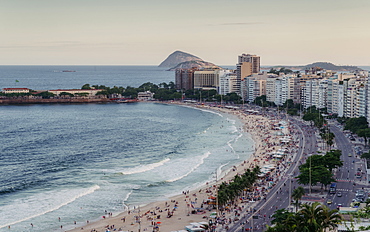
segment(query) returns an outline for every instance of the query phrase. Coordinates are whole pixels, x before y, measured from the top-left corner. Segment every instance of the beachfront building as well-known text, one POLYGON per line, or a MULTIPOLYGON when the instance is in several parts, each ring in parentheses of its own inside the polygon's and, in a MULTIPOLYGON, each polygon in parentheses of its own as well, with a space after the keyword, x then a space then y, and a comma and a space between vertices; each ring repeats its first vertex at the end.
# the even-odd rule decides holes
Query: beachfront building
POLYGON ((237 93, 242 96, 243 95, 241 85, 241 83, 246 77, 260 72, 260 57, 255 55, 245 54, 241 54, 243 55, 238 56, 238 62, 236 66, 237 84, 238 91, 237 93))
POLYGON ((326 107, 327 99, 327 85, 328 87, 327 79, 317 78, 313 79, 305 80, 305 84, 303 88, 302 103, 304 108, 307 108, 312 106, 316 106, 316 108, 324 108, 326 107))
POLYGON ((62 93, 67 93, 75 95, 75 94, 79 95, 80 94, 85 94, 89 97, 95 96, 98 92, 103 91, 102 89, 58 89, 54 90, 49 90, 47 91, 56 95, 60 95, 62 93))
POLYGON ((365 79, 363 78, 350 78, 352 79, 347 79, 343 80, 344 86, 345 86, 344 91, 344 116, 347 117, 352 118, 359 117, 363 116, 366 117, 366 92, 365 79))
POLYGON ((328 79, 327 100, 327 110, 329 114, 336 114, 340 117, 343 117, 344 113, 344 90, 343 81, 339 81, 338 79, 331 78, 329 79, 328 79))
POLYGON ((154 93, 153 93, 150 91, 147 91, 143 92, 138 92, 138 95, 137 99, 141 101, 152 101, 154 98, 154 93))
POLYGON ((202 70, 194 71, 194 89, 198 89, 209 90, 213 89, 218 90, 219 86, 220 76, 222 76, 226 75, 227 71, 222 69, 206 69, 202 70))
POLYGON ((301 103, 301 97, 300 92, 301 94, 300 78, 296 74, 292 74, 287 76, 288 78, 288 99, 294 100, 292 101, 297 104, 301 103))
POLYGON ((194 89, 194 72, 200 69, 193 67, 195 68, 185 69, 176 69, 175 74, 175 81, 176 89, 182 89, 189 90, 194 89))
POLYGON ((288 99, 292 99, 294 103, 300 103, 300 79, 295 74, 289 75, 280 74, 280 76, 274 77, 270 75, 267 79, 266 82, 266 97, 267 101, 273 102, 277 105, 283 105, 288 99))
POLYGON ((238 91, 237 86, 237 80, 236 73, 230 72, 224 74, 220 76, 218 93, 222 95, 225 95, 229 93, 237 92, 238 91))
POLYGON ((242 82, 242 88, 246 90, 244 91, 243 92, 243 97, 246 101, 253 102, 255 98, 264 95, 266 95, 266 82, 268 77, 274 77, 275 74, 270 74, 266 72, 262 72, 264 73, 253 74, 245 78, 242 82))
POLYGON ((29 93, 30 91, 30 89, 26 88, 3 88, 2 92, 7 94, 16 93, 29 93))

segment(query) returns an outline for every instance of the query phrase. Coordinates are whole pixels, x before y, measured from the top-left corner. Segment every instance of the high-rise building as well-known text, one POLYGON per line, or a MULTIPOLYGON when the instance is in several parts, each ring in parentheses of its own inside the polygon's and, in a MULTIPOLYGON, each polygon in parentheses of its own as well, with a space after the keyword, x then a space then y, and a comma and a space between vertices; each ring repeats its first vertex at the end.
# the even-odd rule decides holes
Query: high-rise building
POLYGON ((238 62, 236 70, 237 78, 237 85, 239 89, 239 90, 238 94, 243 96, 241 86, 241 81, 243 81, 246 77, 256 73, 260 73, 260 57, 255 55, 245 54, 240 55, 242 56, 238 56, 238 62))
POLYGON ((194 72, 194 88, 197 89, 202 89, 207 90, 214 89, 218 90, 219 88, 219 84, 220 76, 224 76, 225 70, 219 69, 214 69, 206 70, 208 69, 204 70, 199 70, 194 72))
POLYGON ((236 74, 233 72, 226 72, 225 75, 221 75, 220 78, 219 84, 220 84, 219 88, 218 93, 222 95, 225 95, 229 93, 237 92, 238 90, 236 87, 236 74))
POLYGON ((175 76, 175 81, 176 89, 183 89, 187 90, 195 88, 194 87, 194 72, 198 70, 198 68, 193 68, 189 69, 176 69, 175 76))

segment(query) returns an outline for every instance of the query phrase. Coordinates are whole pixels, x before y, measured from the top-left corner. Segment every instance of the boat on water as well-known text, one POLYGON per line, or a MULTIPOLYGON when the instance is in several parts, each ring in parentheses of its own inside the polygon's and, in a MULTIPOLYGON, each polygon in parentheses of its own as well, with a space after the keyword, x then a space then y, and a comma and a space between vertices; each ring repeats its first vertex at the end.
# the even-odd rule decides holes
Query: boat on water
POLYGON ((62 72, 77 72, 74 70, 62 70, 62 72))

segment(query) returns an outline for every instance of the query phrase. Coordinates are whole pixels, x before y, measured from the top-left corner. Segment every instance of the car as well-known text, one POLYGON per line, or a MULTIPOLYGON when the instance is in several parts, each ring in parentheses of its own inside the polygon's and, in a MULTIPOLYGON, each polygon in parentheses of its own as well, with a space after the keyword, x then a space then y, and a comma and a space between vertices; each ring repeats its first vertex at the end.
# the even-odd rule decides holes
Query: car
POLYGON ((342 204, 338 204, 337 207, 338 210, 341 206, 342 208, 342 204))
POLYGON ((341 191, 340 193, 339 191, 337 194, 337 197, 341 197, 342 195, 341 191))
POLYGON ((348 154, 348 157, 352 157, 352 154, 348 154))
POLYGON ((332 200, 328 199, 330 200, 327 200, 327 204, 329 205, 332 204, 332 200))

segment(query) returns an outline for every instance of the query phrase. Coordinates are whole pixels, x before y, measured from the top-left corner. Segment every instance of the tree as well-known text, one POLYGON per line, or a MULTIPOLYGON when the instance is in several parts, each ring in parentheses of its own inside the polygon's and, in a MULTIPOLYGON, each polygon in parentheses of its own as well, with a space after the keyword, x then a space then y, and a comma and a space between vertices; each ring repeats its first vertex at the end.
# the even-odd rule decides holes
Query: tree
POLYGON ((368 128, 368 123, 365 117, 361 117, 357 118, 352 118, 348 119, 345 123, 345 127, 344 128, 345 130, 349 130, 353 133, 357 133, 357 131, 361 129, 365 129, 368 128))
POLYGON ((68 92, 62 92, 58 95, 61 96, 66 96, 73 97, 74 95, 68 92))
MULTIPOLYGON (((329 184, 334 181, 332 172, 328 169, 325 165, 332 167, 331 165, 336 165, 337 163, 333 164, 329 163, 326 163, 324 156, 320 155, 313 155, 307 158, 306 163, 305 163, 299 166, 300 174, 301 175, 297 176, 298 179, 298 183, 306 185, 310 184, 310 188, 315 185, 319 184, 320 183, 325 186, 329 184)), ((334 154, 333 157, 335 157, 334 154)))
POLYGON ((293 190, 292 197, 294 201, 295 199, 296 212, 298 211, 299 201, 305 194, 305 191, 303 187, 301 186, 299 186, 299 187, 293 190))
POLYGON ((48 99, 55 96, 56 95, 52 93, 47 91, 46 91, 36 94, 36 96, 40 96, 45 99, 48 99))
POLYGON ((275 227, 269 227, 267 231, 272 232, 287 232, 285 231, 294 232, 322 232, 335 229, 341 221, 341 217, 338 213, 338 210, 331 210, 326 206, 318 202, 314 202, 313 204, 304 204, 301 210, 296 213, 290 215, 286 218, 273 224, 275 227))
POLYGON ((323 164, 331 173, 334 168, 342 167, 343 166, 343 162, 340 158, 342 154, 341 150, 332 150, 328 152, 323 156, 323 164))
POLYGON ((368 141, 368 140, 366 139, 370 137, 370 128, 366 128, 364 129, 359 129, 357 132, 358 136, 363 137, 365 142, 366 145, 368 141))
POLYGON ((90 85, 88 84, 86 84, 82 86, 81 89, 91 89, 90 85))

